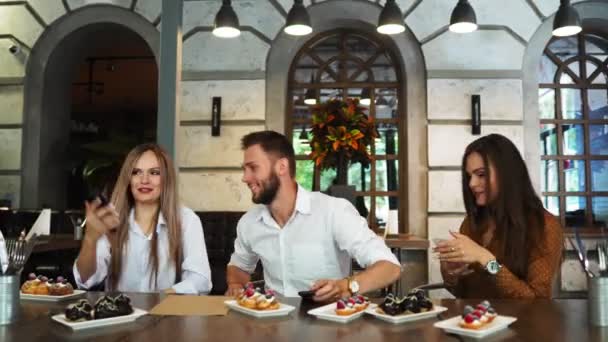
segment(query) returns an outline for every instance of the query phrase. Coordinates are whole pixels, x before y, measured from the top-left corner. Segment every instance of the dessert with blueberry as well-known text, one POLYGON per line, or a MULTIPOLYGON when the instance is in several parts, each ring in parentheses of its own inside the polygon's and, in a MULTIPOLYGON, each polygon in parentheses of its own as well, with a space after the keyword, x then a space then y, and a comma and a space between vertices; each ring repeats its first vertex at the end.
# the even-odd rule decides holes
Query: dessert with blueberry
POLYGON ((237 295, 237 303, 242 306, 250 309, 259 310, 275 310, 280 308, 280 304, 276 297, 275 292, 269 289, 264 289, 259 287, 255 288, 252 283, 248 283, 244 288, 244 289, 238 297, 237 295))
POLYGON ((340 316, 347 316, 356 313, 357 311, 355 308, 355 301, 353 300, 348 300, 351 298, 342 298, 336 302, 336 306, 335 313, 340 316))
POLYGON ((58 277, 56 282, 51 278, 41 275, 36 276, 33 272, 28 275, 28 279, 21 287, 21 292, 25 294, 40 295, 47 295, 60 296, 73 294, 74 290, 71 284, 63 277, 58 277))
POLYGON ((48 283, 49 291, 49 295, 60 296, 69 295, 74 293, 74 289, 71 284, 67 280, 67 279, 62 276, 58 276, 54 283, 51 278, 48 283))
POLYGON ((486 299, 484 301, 478 304, 475 308, 469 305, 465 306, 463 311, 462 318, 459 324, 461 328, 472 329, 477 330, 490 323, 494 320, 497 315, 495 309, 491 307, 490 303, 486 299))

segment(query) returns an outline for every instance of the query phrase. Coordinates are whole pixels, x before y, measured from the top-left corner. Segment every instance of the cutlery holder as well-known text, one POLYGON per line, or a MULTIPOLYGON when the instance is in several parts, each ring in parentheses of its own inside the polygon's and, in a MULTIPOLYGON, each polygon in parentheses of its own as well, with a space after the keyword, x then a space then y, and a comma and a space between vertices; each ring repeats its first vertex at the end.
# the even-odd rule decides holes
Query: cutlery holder
POLYGON ((595 326, 608 326, 608 277, 596 277, 592 278, 587 278, 588 282, 588 306, 590 323, 595 326))
POLYGON ((18 320, 20 313, 20 273, 13 275, 0 275, 0 325, 10 324, 18 320))

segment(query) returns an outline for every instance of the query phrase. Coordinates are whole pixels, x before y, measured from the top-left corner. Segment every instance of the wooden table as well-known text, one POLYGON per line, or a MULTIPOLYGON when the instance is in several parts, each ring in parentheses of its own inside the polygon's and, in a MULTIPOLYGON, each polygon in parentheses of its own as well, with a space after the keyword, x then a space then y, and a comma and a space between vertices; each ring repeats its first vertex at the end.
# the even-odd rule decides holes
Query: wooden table
MULTIPOLYGON (((300 305, 300 299, 290 298, 284 301, 299 307, 296 311, 283 318, 258 319, 235 312, 229 312, 227 316, 208 317, 144 316, 134 323, 74 332, 50 319, 51 315, 61 312, 65 304, 52 304, 22 301, 22 319, 14 324, 0 327, 0 341, 143 341, 147 342, 162 341, 236 341, 240 342, 261 341, 340 341, 349 342, 404 341, 461 341, 466 340, 454 335, 447 335, 432 325, 439 320, 435 318, 405 324, 395 325, 378 320, 368 315, 348 324, 342 324, 319 320, 306 314, 311 305, 300 305)), ((493 335, 483 341, 608 341, 608 328, 590 327, 587 322, 586 300, 544 300, 530 301, 508 300, 493 300, 493 304, 499 313, 519 317, 509 329, 493 335)), ((135 307, 150 309, 163 298, 156 294, 130 294, 135 307)), ((476 304, 476 301, 442 300, 440 304, 450 309, 440 317, 446 319, 459 314, 465 304, 476 304)), ((89 293, 88 298, 93 300, 102 293, 89 293)))

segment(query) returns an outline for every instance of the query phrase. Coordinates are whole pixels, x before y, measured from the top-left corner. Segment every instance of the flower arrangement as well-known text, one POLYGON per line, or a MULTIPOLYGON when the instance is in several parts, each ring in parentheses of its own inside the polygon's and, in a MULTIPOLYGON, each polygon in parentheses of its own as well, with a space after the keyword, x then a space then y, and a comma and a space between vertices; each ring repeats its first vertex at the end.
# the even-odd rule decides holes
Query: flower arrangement
POLYGON ((312 150, 310 157, 321 170, 336 168, 337 172, 336 184, 346 185, 347 181, 347 171, 349 163, 359 162, 366 166, 372 159, 368 149, 371 143, 378 135, 373 119, 364 113, 364 107, 360 106, 358 99, 349 98, 345 100, 331 99, 324 103, 317 105, 312 108, 313 123, 312 128, 312 137, 310 144, 312 150))

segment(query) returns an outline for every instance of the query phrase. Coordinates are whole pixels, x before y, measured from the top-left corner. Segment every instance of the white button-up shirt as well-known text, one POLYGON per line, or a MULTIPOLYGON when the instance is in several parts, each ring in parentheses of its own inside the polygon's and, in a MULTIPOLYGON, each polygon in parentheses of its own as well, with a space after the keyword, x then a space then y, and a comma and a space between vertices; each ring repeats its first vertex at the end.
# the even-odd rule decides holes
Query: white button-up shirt
MULTIPOLYGON (((150 256, 151 236, 145 236, 134 218, 134 210, 131 210, 129 217, 129 232, 126 253, 122 260, 122 271, 120 279, 117 285, 117 290, 125 292, 155 292, 172 288, 178 293, 196 294, 201 293, 208 293, 212 287, 210 270, 204 238, 203 228, 200 219, 191 209, 182 207, 180 212, 182 229, 182 245, 183 253, 181 282, 175 284, 175 266, 169 255, 169 244, 168 229, 163 215, 159 213, 158 222, 156 227, 159 264, 157 282, 154 286, 150 256)), ((97 242, 97 262, 96 271, 86 282, 82 282, 75 262, 73 267, 74 277, 79 288, 87 289, 105 280, 107 289, 109 284, 108 273, 111 257, 109 239, 104 235, 97 242)))
POLYGON ((286 296, 297 296, 297 291, 308 290, 315 281, 321 279, 340 279, 350 275, 352 256, 363 268, 382 260, 400 265, 383 240, 370 230, 365 219, 361 217, 352 204, 346 200, 329 196, 318 192, 309 192, 298 185, 297 195, 294 213, 282 229, 275 221, 265 205, 259 205, 247 212, 240 220, 237 226, 237 237, 235 241, 235 249, 229 264, 252 274, 259 259, 262 262, 265 282, 268 287, 286 296))

